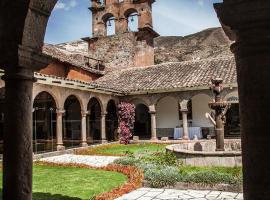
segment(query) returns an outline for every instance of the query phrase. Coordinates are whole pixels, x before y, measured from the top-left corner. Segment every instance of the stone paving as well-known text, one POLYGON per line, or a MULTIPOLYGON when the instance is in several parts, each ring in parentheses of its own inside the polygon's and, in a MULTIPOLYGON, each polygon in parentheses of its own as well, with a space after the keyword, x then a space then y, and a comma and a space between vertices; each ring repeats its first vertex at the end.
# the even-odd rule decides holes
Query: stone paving
POLYGON ((117 200, 241 200, 243 199, 243 195, 238 193, 225 192, 215 191, 208 191, 188 190, 184 190, 164 189, 142 188, 139 189, 116 199, 117 200))
POLYGON ((40 159, 40 161, 56 163, 70 163, 79 164, 83 164, 95 167, 103 167, 114 162, 114 160, 118 159, 120 157, 104 156, 85 156, 81 155, 65 154, 66 155, 57 156, 46 158, 40 159))

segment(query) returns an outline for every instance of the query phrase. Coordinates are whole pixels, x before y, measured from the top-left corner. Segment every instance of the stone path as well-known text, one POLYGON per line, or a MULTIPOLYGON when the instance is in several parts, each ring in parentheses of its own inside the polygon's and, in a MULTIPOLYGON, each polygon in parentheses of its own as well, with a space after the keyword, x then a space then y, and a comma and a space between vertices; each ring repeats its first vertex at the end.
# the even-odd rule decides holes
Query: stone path
POLYGON ((139 189, 116 199, 117 200, 241 200, 243 199, 243 195, 238 193, 225 192, 213 191, 208 191, 186 190, 182 190, 164 189, 142 188, 139 189))
POLYGON ((64 155, 58 156, 40 159, 40 161, 56 163, 69 163, 80 164, 84 164, 95 167, 103 167, 114 162, 114 160, 118 159, 120 157, 104 156, 86 156, 80 155, 66 154, 64 155))

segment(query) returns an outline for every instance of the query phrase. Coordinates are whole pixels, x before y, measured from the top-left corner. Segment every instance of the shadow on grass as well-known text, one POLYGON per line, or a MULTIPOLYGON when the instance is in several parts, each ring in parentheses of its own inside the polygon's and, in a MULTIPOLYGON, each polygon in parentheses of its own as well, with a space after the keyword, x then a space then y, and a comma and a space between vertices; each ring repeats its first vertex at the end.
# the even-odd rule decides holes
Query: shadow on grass
MULTIPOLYGON (((33 200, 83 200, 80 198, 74 197, 64 196, 60 194, 56 194, 44 193, 33 193, 33 200)), ((2 188, 0 191, 1 197, 0 195, 0 200, 2 200, 2 188)))

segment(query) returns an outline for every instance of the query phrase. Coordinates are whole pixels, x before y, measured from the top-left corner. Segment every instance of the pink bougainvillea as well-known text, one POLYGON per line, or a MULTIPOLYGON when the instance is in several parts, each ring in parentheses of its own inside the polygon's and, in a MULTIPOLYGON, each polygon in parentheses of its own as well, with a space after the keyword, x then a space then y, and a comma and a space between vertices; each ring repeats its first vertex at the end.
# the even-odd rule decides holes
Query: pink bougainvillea
POLYGON ((129 144, 130 138, 132 137, 132 133, 131 131, 133 128, 135 120, 135 105, 130 103, 125 102, 121 102, 118 106, 119 119, 120 133, 120 143, 123 144, 129 144))

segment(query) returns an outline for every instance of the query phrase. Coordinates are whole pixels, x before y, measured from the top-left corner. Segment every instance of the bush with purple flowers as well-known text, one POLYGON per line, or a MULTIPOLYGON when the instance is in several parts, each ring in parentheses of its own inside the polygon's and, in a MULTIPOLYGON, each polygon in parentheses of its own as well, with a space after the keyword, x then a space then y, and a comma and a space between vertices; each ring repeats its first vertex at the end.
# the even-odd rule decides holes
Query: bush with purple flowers
POLYGON ((120 131, 120 143, 123 144, 129 144, 130 138, 132 137, 132 133, 131 130, 133 129, 135 120, 135 105, 130 103, 125 102, 121 102, 118 106, 119 121, 120 131))

